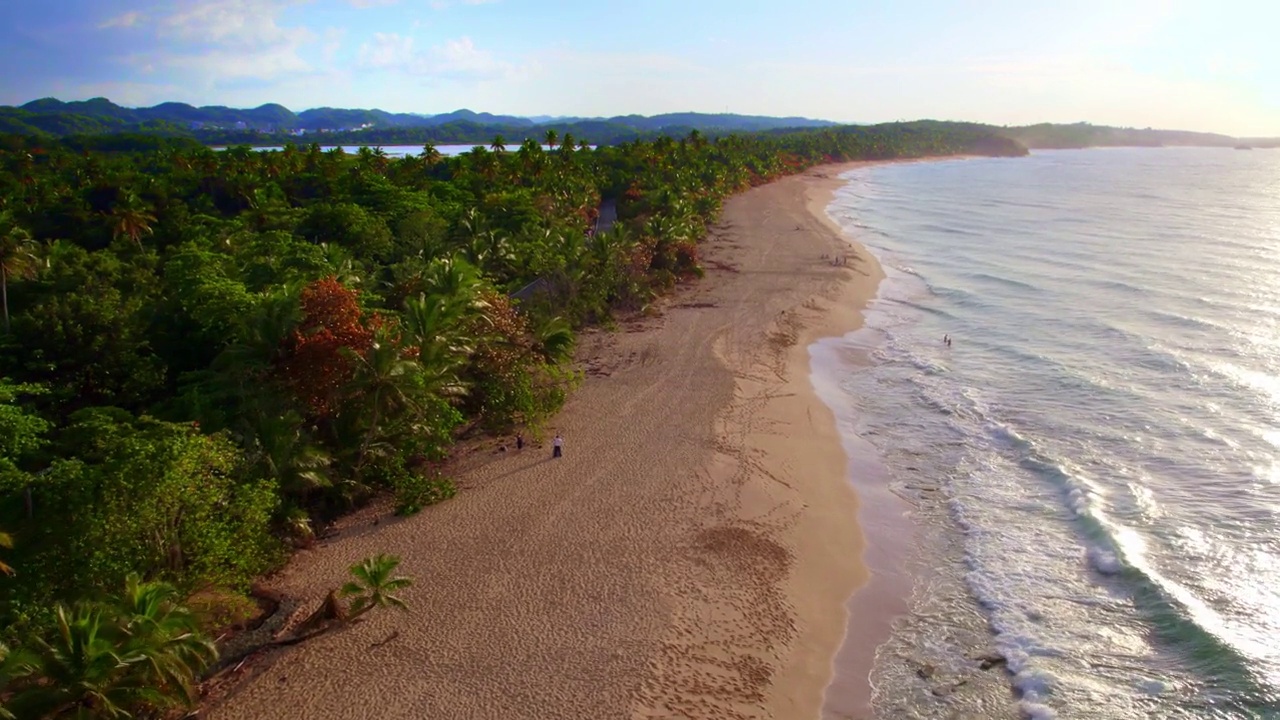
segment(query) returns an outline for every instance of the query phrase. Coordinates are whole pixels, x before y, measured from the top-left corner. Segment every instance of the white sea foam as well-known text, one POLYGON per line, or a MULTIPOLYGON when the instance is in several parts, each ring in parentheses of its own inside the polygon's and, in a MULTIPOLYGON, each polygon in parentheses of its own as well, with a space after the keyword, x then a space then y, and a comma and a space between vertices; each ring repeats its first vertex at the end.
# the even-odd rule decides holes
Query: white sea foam
MULTIPOLYGON (((1280 398, 1274 317, 1245 307, 1280 308, 1280 287, 1263 280, 1280 274, 1280 255, 1257 252, 1268 228, 1235 211, 1229 238, 1222 233, 1222 216, 1206 224, 1217 201, 1234 208, 1270 205, 1271 218, 1280 218, 1280 198, 1258 191, 1280 184, 1280 170, 1248 160, 1175 151, 1106 153, 1044 153, 1025 160, 886 167, 858 175, 856 191, 839 195, 833 216, 871 245, 887 274, 867 323, 875 367, 844 383, 861 413, 858 423, 891 463, 891 485, 916 501, 920 516, 934 519, 925 547, 937 557, 928 588, 960 588, 956 597, 915 597, 919 613, 889 645, 896 651, 875 672, 880 695, 910 698, 902 717, 940 717, 963 701, 949 697, 944 712, 910 672, 894 675, 904 658, 921 658, 954 674, 974 673, 964 645, 974 617, 985 621, 988 641, 1006 658, 1020 713, 1027 717, 1185 718, 1211 715, 1187 704, 1209 695, 1233 708, 1280 704, 1280 651, 1267 649, 1267 639, 1280 634, 1280 570, 1261 562, 1239 571, 1244 558, 1280 556, 1280 513, 1269 490, 1280 484, 1280 398), (1222 256, 1209 273, 1196 272, 1204 255, 1222 256), (1204 543, 1183 542, 1182 528, 1200 529, 1204 543), (957 340, 949 349, 939 341, 945 333, 957 340)), ((966 674, 972 684, 1003 675, 966 674)))
POLYGON ((1120 573, 1123 569, 1123 564, 1119 559, 1114 552, 1096 546, 1088 548, 1086 555, 1089 565, 1096 571, 1105 575, 1114 575, 1120 573))
POLYGON ((1036 702, 1025 700, 1021 700, 1018 704, 1020 709, 1029 720, 1052 720, 1058 717, 1057 712, 1050 707, 1036 702))

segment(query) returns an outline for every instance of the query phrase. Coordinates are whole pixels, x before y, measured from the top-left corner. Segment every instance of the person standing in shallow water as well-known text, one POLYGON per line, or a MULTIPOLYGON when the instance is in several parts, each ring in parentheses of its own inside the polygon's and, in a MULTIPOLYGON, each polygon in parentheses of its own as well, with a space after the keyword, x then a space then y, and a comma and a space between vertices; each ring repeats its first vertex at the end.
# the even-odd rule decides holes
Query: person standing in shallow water
POLYGON ((558 432, 553 439, 553 458, 558 458, 562 457, 563 438, 558 432))

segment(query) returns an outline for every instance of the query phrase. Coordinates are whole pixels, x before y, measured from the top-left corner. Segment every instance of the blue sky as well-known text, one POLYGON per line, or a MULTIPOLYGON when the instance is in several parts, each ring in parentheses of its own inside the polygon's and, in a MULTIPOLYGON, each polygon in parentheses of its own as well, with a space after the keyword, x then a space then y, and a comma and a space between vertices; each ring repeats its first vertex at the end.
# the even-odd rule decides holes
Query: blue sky
POLYGON ((1280 2, 1232 0, 1078 0, 1074 2, 758 0, 229 0, 1 0, 0 5, 0 104, 19 104, 45 95, 74 100, 103 95, 123 105, 147 105, 169 100, 246 107, 274 101, 296 110, 327 105, 432 113, 464 107, 498 113, 566 115, 651 114, 683 110, 805 116, 867 122, 930 117, 1010 124, 1077 121, 1227 132, 1240 135, 1280 135, 1280 2))

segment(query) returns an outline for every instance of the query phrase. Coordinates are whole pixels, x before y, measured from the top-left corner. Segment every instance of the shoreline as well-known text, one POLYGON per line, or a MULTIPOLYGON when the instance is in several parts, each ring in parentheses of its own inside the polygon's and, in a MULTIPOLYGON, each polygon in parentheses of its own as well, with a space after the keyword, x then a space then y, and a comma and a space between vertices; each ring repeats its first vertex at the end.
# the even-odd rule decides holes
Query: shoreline
MULTIPOLYGON (((842 647, 857 651, 869 663, 876 647, 845 633, 869 574, 859 503, 836 418, 813 385, 810 345, 855 330, 882 277, 874 257, 846 237, 825 212, 843 172, 870 162, 816 167, 730 198, 702 247, 708 277, 665 298, 658 317, 636 317, 614 332, 587 331, 580 338, 579 359, 588 376, 547 430, 565 435, 565 458, 553 461, 536 445, 521 452, 496 452, 499 439, 472 449, 452 467, 463 492, 410 518, 396 518, 380 505, 342 519, 335 535, 300 553, 267 584, 308 612, 360 557, 385 551, 403 556, 402 572, 418 580, 405 595, 410 613, 383 613, 305 644, 256 658, 208 716, 227 719, 269 716, 357 718, 376 705, 382 717, 598 718, 603 717, 818 718, 842 647), (847 252, 848 266, 836 267, 820 256, 847 252)), ((858 688, 843 688, 865 706, 871 690, 864 672, 858 688)), ((874 607, 887 624, 892 607, 874 607)))
POLYGON ((864 577, 845 601, 845 621, 838 648, 830 654, 834 673, 822 696, 821 718, 860 720, 873 717, 871 676, 879 647, 890 639, 894 619, 908 612, 913 580, 906 566, 916 530, 909 504, 891 490, 889 471, 875 446, 856 433, 857 412, 839 382, 851 372, 871 365, 870 348, 860 339, 871 304, 879 298, 885 274, 877 257, 839 225, 827 211, 834 202, 835 193, 846 184, 842 181, 824 190, 821 204, 810 209, 830 222, 830 228, 875 268, 877 276, 869 295, 857 288, 846 287, 842 304, 855 310, 830 318, 827 329, 808 346, 809 371, 814 395, 828 410, 847 461, 846 481, 853 486, 857 499, 857 525, 861 538, 861 555, 864 577))
MULTIPOLYGON (((870 710, 869 670, 878 642, 864 644, 846 635, 851 602, 872 576, 863 556, 868 546, 858 520, 860 500, 849 471, 861 459, 848 456, 835 415, 816 389, 811 348, 820 341, 860 329, 864 307, 874 297, 883 274, 876 259, 843 232, 826 212, 845 171, 878 163, 864 161, 823 166, 776 183, 769 204, 742 203, 725 209, 725 222, 752 225, 758 232, 792 239, 803 232, 812 264, 823 268, 821 280, 797 284, 792 302, 773 317, 764 330, 765 347, 736 347, 730 342, 718 342, 714 351, 735 378, 734 399, 716 421, 717 454, 709 468, 710 484, 728 497, 717 498, 715 505, 728 508, 727 521, 751 533, 753 542, 769 542, 783 568, 745 603, 734 600, 734 587, 702 583, 682 614, 697 621, 676 623, 667 640, 683 650, 713 647, 722 651, 699 663, 667 661, 687 673, 715 678, 730 654, 723 651, 741 644, 744 604, 772 608, 780 617, 765 640, 739 651, 738 660, 750 658, 767 677, 757 692, 747 695, 756 702, 755 712, 745 712, 739 703, 688 704, 689 687, 662 675, 652 679, 658 699, 633 717, 668 717, 684 710, 694 717, 751 717, 810 720, 821 716, 836 669, 835 657, 847 645, 857 659, 851 667, 862 679, 838 684, 839 696, 862 712, 870 710), (847 255, 846 265, 833 266, 829 257, 847 255)), ((886 633, 895 606, 876 607, 886 633)))
POLYGON ((827 211, 839 189, 847 183, 839 176, 850 170, 880 163, 856 162, 826 167, 810 184, 805 209, 821 223, 839 253, 847 256, 848 277, 804 304, 813 311, 789 357, 787 373, 796 396, 792 409, 781 414, 795 414, 803 405, 813 440, 825 446, 821 453, 790 441, 776 459, 780 467, 807 467, 816 480, 807 500, 810 504, 808 528, 800 527, 794 532, 799 562, 791 584, 798 612, 810 629, 795 651, 794 667, 803 668, 802 677, 779 683, 780 689, 791 685, 790 698, 774 706, 770 717, 805 719, 823 717, 836 710, 839 717, 870 717, 871 688, 869 678, 877 647, 887 636, 890 622, 898 608, 880 598, 875 602, 865 602, 882 568, 867 561, 876 552, 881 540, 867 532, 867 511, 882 509, 879 502, 868 503, 865 491, 878 483, 887 487, 887 478, 872 447, 852 447, 838 402, 842 395, 838 374, 849 366, 848 358, 823 358, 824 350, 863 327, 865 310, 876 296, 884 274, 877 259, 833 220, 827 211), (864 631, 872 616, 872 625, 884 633, 864 631), (831 581, 832 574, 843 575, 842 581, 831 581))
MULTIPOLYGON (((830 166, 811 186, 807 205, 809 212, 820 220, 848 256, 855 275, 826 296, 826 305, 806 329, 790 361, 789 372, 808 381, 802 392, 809 414, 822 414, 823 431, 830 429, 830 440, 844 465, 836 465, 836 454, 827 470, 834 482, 841 482, 853 489, 852 516, 825 519, 829 522, 848 524, 853 516, 857 541, 846 549, 857 556, 853 587, 843 594, 843 615, 814 623, 819 634, 811 648, 814 665, 825 658, 828 664, 827 683, 815 693, 808 687, 807 696, 819 704, 797 703, 797 718, 838 718, 849 720, 873 717, 870 677, 879 646, 889 639, 894 618, 907 612, 912 583, 905 566, 915 529, 909 517, 910 506, 890 489, 888 471, 874 446, 854 432, 857 414, 839 383, 848 372, 870 364, 869 349, 858 344, 854 337, 863 329, 868 308, 878 297, 885 274, 876 256, 835 221, 828 211, 838 191, 848 183, 840 177, 847 171, 886 162, 855 162, 830 166)), ((828 543, 833 531, 815 526, 818 535, 806 544, 828 543)), ((815 562, 814 573, 831 571, 834 566, 815 562)), ((938 160, 951 158, 925 158, 918 160, 888 161, 895 163, 938 160)), ((829 608, 833 600, 824 597, 823 604, 829 608)), ((801 583, 798 592, 807 592, 801 583)))

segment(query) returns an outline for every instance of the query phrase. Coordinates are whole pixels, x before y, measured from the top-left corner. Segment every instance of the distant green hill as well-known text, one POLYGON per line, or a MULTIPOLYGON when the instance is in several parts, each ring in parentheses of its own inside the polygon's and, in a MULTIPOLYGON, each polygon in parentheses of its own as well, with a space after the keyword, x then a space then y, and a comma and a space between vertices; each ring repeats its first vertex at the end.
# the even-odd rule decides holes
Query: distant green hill
MULTIPOLYGON (((29 135, 78 136, 117 133, 136 133, 186 137, 210 144, 273 145, 298 140, 297 134, 329 144, 489 143, 499 135, 507 142, 520 142, 529 137, 542 139, 549 129, 597 144, 613 144, 663 135, 682 136, 695 129, 712 138, 724 134, 833 127, 837 123, 807 118, 695 113, 671 113, 652 116, 630 115, 601 118, 563 117, 529 118, 462 110, 433 115, 389 112, 377 109, 314 108, 295 113, 279 103, 246 109, 167 102, 151 107, 127 108, 103 98, 69 102, 45 97, 18 107, 0 106, 0 133, 29 135)), ((1166 130, 1121 128, 1078 123, 1006 127, 982 126, 1032 149, 1110 146, 1162 146, 1171 145, 1276 147, 1280 138, 1234 138, 1225 135, 1166 130)))
POLYGON ((695 128, 754 132, 785 128, 810 128, 830 126, 837 124, 827 121, 796 117, 751 116, 732 114, 706 114, 689 112, 663 114, 649 117, 637 115, 620 116, 609 118, 607 122, 634 127, 644 130, 658 131, 670 127, 691 127, 695 128))
MULTIPOLYGON (((296 131, 346 131, 364 128, 430 128, 459 123, 490 127, 519 128, 571 126, 580 123, 606 123, 639 131, 659 131, 672 126, 731 131, 754 131, 785 127, 819 127, 836 125, 832 122, 803 118, 779 118, 725 114, 679 113, 648 117, 636 115, 605 118, 564 117, 541 122, 528 118, 479 112, 466 109, 435 115, 388 112, 376 109, 313 108, 296 113, 278 104, 270 104, 250 109, 238 109, 219 106, 196 107, 185 103, 167 102, 152 107, 130 108, 117 105, 104 98, 67 102, 45 97, 18 107, 0 107, 0 118, 21 123, 30 130, 60 135, 70 132, 129 131, 146 122, 162 121, 193 130, 252 130, 262 132, 296 131), (66 116, 84 117, 91 121, 66 121, 66 116)), ((8 122, 6 127, 20 127, 8 122)))
POLYGON ((1124 128, 1091 125, 1087 123, 1065 124, 1045 124, 1006 128, 1002 131, 1031 149, 1070 148, 1119 146, 1157 147, 1162 146, 1233 146, 1240 144, 1241 140, 1227 135, 1183 131, 1124 128))

